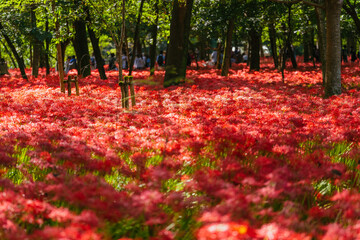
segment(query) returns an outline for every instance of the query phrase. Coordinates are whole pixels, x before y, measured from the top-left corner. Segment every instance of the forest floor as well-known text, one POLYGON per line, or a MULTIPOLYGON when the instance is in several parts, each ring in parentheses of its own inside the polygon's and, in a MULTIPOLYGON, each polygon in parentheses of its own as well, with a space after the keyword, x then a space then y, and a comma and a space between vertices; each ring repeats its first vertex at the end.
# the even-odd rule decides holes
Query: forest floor
POLYGON ((121 93, 117 84, 117 72, 108 72, 108 80, 100 80, 96 72, 84 79, 80 79, 80 96, 60 93, 58 76, 54 73, 47 77, 42 70, 39 78, 25 81, 17 70, 10 70, 12 75, 0 77, 0 212, 0 239, 189 239, 211 240, 240 239, 357 239, 360 235, 359 167, 360 159, 360 68, 358 63, 344 65, 342 71, 343 94, 324 100, 320 68, 311 64, 300 64, 298 69, 287 69, 283 83, 280 74, 270 63, 263 63, 259 72, 250 72, 245 64, 234 65, 228 77, 220 77, 220 71, 202 66, 197 70, 194 65, 188 72, 185 85, 162 88, 163 71, 157 71, 155 76, 150 79, 148 71, 134 71, 136 105, 128 110, 121 109, 121 93))

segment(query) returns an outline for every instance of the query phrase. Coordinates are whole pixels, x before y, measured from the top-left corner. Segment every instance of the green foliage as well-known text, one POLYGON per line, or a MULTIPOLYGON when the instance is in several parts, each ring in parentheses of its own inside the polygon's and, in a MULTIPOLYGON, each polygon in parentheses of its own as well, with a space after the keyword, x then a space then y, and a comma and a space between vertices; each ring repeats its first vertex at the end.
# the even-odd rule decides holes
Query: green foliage
POLYGON ((32 150, 31 149, 30 147, 25 148, 21 148, 17 146, 15 146, 15 152, 13 156, 17 161, 15 166, 13 167, 3 169, 6 171, 5 177, 12 181, 15 184, 20 184, 27 180, 30 181, 42 181, 51 170, 46 168, 43 169, 38 166, 30 161, 31 159, 28 155, 28 151, 32 150))

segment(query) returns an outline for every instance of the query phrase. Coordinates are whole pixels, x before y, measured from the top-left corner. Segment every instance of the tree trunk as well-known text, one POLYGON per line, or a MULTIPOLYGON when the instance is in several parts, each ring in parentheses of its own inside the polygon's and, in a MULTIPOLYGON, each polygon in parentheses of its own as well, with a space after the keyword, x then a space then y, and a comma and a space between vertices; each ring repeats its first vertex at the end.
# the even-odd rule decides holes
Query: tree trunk
POLYGON ((67 47, 70 43, 70 40, 65 40, 67 41, 62 42, 64 41, 60 41, 60 45, 61 53, 62 60, 61 61, 64 66, 65 58, 65 52, 67 47))
POLYGON ((75 36, 73 42, 74 48, 76 53, 78 68, 78 73, 80 77, 85 77, 91 75, 90 58, 87 39, 86 25, 84 20, 80 19, 74 21, 75 36))
POLYGON ((315 67, 316 66, 316 62, 320 56, 317 56, 318 53, 319 55, 319 50, 318 52, 315 45, 314 36, 314 28, 311 28, 309 39, 309 51, 312 57, 313 66, 315 67))
POLYGON ((231 62, 232 43, 233 29, 234 31, 235 22, 235 18, 231 18, 229 21, 226 38, 225 44, 224 55, 222 63, 222 70, 221 75, 224 76, 228 76, 228 74, 231 62))
POLYGON ((341 94, 341 47, 340 24, 340 20, 342 0, 326 0, 326 37, 327 41, 326 50, 326 72, 325 95, 326 98, 335 95, 341 94))
POLYGON ((222 51, 221 52, 222 46, 222 42, 219 42, 218 44, 217 51, 216 49, 217 53, 216 57, 217 55, 216 64, 216 69, 221 69, 221 61, 222 61, 221 57, 222 51))
POLYGON ((289 40, 287 48, 289 52, 290 56, 290 60, 291 60, 293 68, 296 69, 297 67, 296 57, 295 54, 295 50, 292 46, 290 41, 289 40))
MULTIPOLYGON (((91 28, 92 27, 88 26, 88 32, 92 45, 95 58, 96 62, 96 65, 100 75, 100 78, 103 80, 107 79, 105 72, 104 65, 105 63, 103 57, 102 59, 101 51, 99 45, 99 38, 97 38, 94 32, 91 28)), ((119 69, 121 66, 121 61, 119 64, 119 69)))
POLYGON ((296 69, 297 68, 297 64, 294 49, 292 45, 292 32, 291 15, 292 11, 291 10, 292 6, 291 3, 288 7, 288 33, 287 40, 286 45, 287 43, 287 49, 290 55, 290 57, 293 67, 294 68, 296 69))
POLYGON ((274 25, 274 23, 270 23, 268 27, 269 29, 270 44, 271 46, 272 55, 274 63, 276 70, 279 66, 278 51, 278 49, 277 51, 276 36, 276 31, 274 25))
MULTIPOLYGON (((62 93, 65 93, 64 76, 64 56, 63 51, 62 44, 61 42, 56 44, 57 52, 57 61, 58 71, 59 75, 60 89, 62 93)), ((52 0, 52 4, 51 2, 52 8, 52 12, 55 16, 55 26, 56 38, 60 39, 60 31, 59 33, 60 27, 59 21, 58 19, 59 17, 56 12, 56 4, 55 0, 52 0)))
MULTIPOLYGON (((326 14, 324 10, 319 8, 316 8, 317 21, 319 45, 320 57, 322 73, 323 83, 324 87, 325 85, 326 77, 327 57, 326 59, 327 39, 326 32, 327 32, 326 28, 327 26, 325 18, 326 18, 326 14)), ((323 0, 322 2, 325 4, 323 0)))
POLYGON ((306 63, 310 61, 310 45, 309 38, 310 38, 309 34, 305 32, 303 36, 303 41, 304 59, 303 58, 304 63, 306 63))
POLYGON ((32 26, 31 33, 31 37, 32 41, 31 42, 33 51, 32 58, 32 77, 33 75, 36 79, 38 76, 39 67, 40 61, 41 43, 42 42, 38 40, 37 32, 37 27, 36 20, 37 22, 35 10, 37 9, 36 5, 32 5, 31 8, 31 15, 30 13, 31 21, 31 28, 32 26))
MULTIPOLYGON (((50 73, 50 64, 49 60, 50 44, 51 39, 48 36, 45 41, 45 63, 46 71, 46 75, 49 75, 50 73)), ((49 31, 49 23, 47 18, 46 23, 45 30, 47 34, 49 31)))
MULTIPOLYGON (((132 75, 133 67, 137 51, 139 48, 139 37, 140 23, 143 9, 144 1, 146 0, 141 0, 136 23, 134 37, 134 41, 133 54, 132 54, 129 66, 129 75, 132 75)), ((140 48, 141 50, 141 47, 140 48)))
POLYGON ((250 70, 252 70, 256 71, 260 70, 260 49, 261 39, 261 35, 260 31, 259 31, 254 28, 253 27, 250 31, 250 39, 251 47, 250 45, 251 50, 250 59, 250 70))
POLYGON ((357 14, 357 9, 359 8, 355 5, 352 6, 350 3, 350 1, 344 1, 343 7, 347 14, 350 15, 354 22, 357 30, 358 34, 360 34, 360 20, 357 14))
POLYGON ((16 60, 18 65, 23 79, 28 79, 25 72, 25 66, 24 62, 23 57, 18 54, 16 50, 16 48, 9 37, 4 31, 2 24, 0 22, 0 30, 2 30, 2 34, 9 47, 13 54, 16 60))
POLYGON ((6 52, 10 58, 11 61, 15 69, 16 67, 17 69, 17 64, 10 51, 7 47, 4 41, 1 41, 2 45, 3 45, 6 52))
POLYGON ((157 31, 159 16, 159 8, 158 3, 159 5, 159 0, 156 0, 155 5, 155 11, 156 17, 155 22, 151 27, 151 34, 153 42, 150 48, 150 74, 151 76, 154 75, 155 71, 156 53, 157 37, 157 31))
POLYGON ((190 24, 193 2, 193 0, 188 0, 184 1, 174 0, 173 6, 171 23, 170 30, 170 42, 168 47, 165 77, 164 80, 164 87, 168 87, 172 85, 176 85, 185 79, 186 73, 186 65, 188 50, 188 43, 190 28, 190 24))

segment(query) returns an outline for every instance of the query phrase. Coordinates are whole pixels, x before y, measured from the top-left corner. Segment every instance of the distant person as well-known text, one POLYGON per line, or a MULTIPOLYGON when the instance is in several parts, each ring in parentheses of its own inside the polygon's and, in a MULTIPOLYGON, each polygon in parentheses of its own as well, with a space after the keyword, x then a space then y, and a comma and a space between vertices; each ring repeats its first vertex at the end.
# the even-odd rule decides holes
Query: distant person
POLYGON ((144 64, 144 68, 148 67, 147 66, 147 58, 148 58, 146 54, 142 53, 142 57, 144 64))
POLYGON ((75 55, 73 55, 70 60, 69 63, 69 70, 76 69, 77 69, 77 63, 75 55))
POLYGON ((146 59, 145 65, 146 67, 150 67, 151 63, 151 60, 149 56, 147 55, 145 55, 146 59))
POLYGON ((160 51, 160 52, 157 58, 157 63, 159 67, 162 67, 164 64, 164 60, 163 51, 160 51))
POLYGON ((122 69, 127 69, 128 67, 126 54, 124 52, 122 55, 122 69))
POLYGON ((139 53, 135 59, 134 63, 135 67, 135 69, 144 69, 145 67, 145 63, 142 56, 141 56, 139 53))
POLYGON ((200 59, 200 52, 198 48, 195 48, 194 55, 195 61, 199 61, 200 59))
POLYGON ((92 70, 95 70, 96 68, 96 60, 94 54, 93 54, 90 59, 90 65, 92 70))
POLYGON ((111 70, 117 70, 116 66, 115 62, 116 64, 116 59, 114 53, 111 53, 110 56, 108 68, 109 72, 111 70))
POLYGON ((211 54, 211 58, 210 56, 212 64, 215 65, 216 65, 217 61, 217 55, 218 53, 215 49, 211 54))
POLYGON ((67 75, 70 70, 70 64, 71 58, 72 57, 68 56, 66 61, 65 64, 65 75, 66 73, 67 75))
POLYGON ((242 59, 244 63, 247 63, 248 59, 248 55, 245 53, 242 54, 242 59))

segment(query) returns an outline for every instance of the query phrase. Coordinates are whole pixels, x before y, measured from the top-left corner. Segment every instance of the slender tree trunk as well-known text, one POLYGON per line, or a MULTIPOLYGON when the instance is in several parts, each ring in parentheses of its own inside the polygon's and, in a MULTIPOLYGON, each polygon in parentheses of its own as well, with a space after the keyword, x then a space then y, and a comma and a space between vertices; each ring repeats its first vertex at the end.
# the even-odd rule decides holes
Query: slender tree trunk
POLYGON ((261 32, 257 30, 254 28, 253 27, 250 31, 251 48, 250 63, 250 70, 252 70, 256 71, 260 70, 260 52, 261 36, 261 32))
MULTIPOLYGON (((56 45, 57 51, 57 61, 59 76, 60 86, 61 92, 65 93, 64 76, 64 56, 61 43, 57 43, 56 45)), ((59 29, 60 29, 60 25, 58 19, 59 16, 57 14, 55 10, 56 4, 55 0, 52 0, 52 12, 55 16, 55 26, 56 36, 59 40, 60 36, 59 29)))
POLYGON ((278 53, 276 41, 276 31, 273 23, 270 23, 268 27, 269 28, 269 32, 270 42, 272 54, 273 59, 275 68, 277 69, 279 65, 278 53))
POLYGON ((45 54, 46 56, 45 51, 45 47, 44 42, 42 42, 40 48, 39 66, 39 69, 44 68, 46 65, 46 63, 45 58, 46 60, 45 54))
POLYGON ((16 62, 12 55, 12 54, 8 48, 7 47, 4 41, 1 41, 2 45, 3 45, 6 52, 10 58, 11 61, 14 67, 15 68, 17 68, 18 67, 16 62))
POLYGON ((32 30, 31 29, 32 37, 31 35, 32 41, 32 47, 33 51, 32 58, 32 75, 37 78, 38 76, 39 67, 40 61, 41 43, 42 42, 38 40, 37 31, 37 26, 36 22, 37 22, 35 10, 37 9, 36 5, 32 5, 31 8, 31 15, 30 13, 31 18, 31 22, 32 30))
POLYGON ((173 6, 171 23, 170 30, 170 43, 169 43, 166 61, 166 69, 164 81, 164 87, 168 87, 172 85, 176 85, 185 79, 186 73, 186 65, 188 50, 188 45, 190 29, 190 24, 193 2, 193 0, 188 0, 184 1, 174 0, 173 6))
MULTIPOLYGON (((144 2, 146 0, 141 0, 136 23, 134 37, 134 42, 133 53, 131 57, 129 68, 129 75, 132 75, 133 67, 137 51, 139 47, 139 37, 140 25, 143 8, 144 2)), ((141 47, 140 48, 141 50, 141 47)))
MULTIPOLYGON (((49 75, 50 73, 50 67, 49 56, 50 42, 51 40, 48 36, 45 41, 45 63, 46 71, 46 75, 49 75)), ((48 34, 49 30, 49 22, 47 18, 46 23, 45 30, 48 34)))
POLYGON ((288 47, 287 47, 289 51, 290 57, 290 59, 292 63, 293 68, 296 69, 297 67, 296 57, 295 54, 295 50, 292 46, 290 40, 288 43, 288 47))
POLYGON ((222 50, 221 52, 222 46, 222 42, 219 42, 218 45, 216 52, 217 51, 216 67, 216 69, 221 69, 221 59, 222 61, 221 56, 222 50))
POLYGON ((341 47, 340 24, 340 18, 341 12, 342 0, 326 0, 326 37, 327 41, 326 50, 326 76, 325 93, 325 97, 328 97, 341 94, 341 47))
POLYGON ((206 39, 207 38, 202 35, 200 35, 200 47, 199 52, 201 61, 202 60, 207 60, 207 53, 206 49, 208 49, 208 44, 206 39))
POLYGON ((304 63, 306 63, 310 61, 310 43, 309 39, 310 37, 308 33, 304 33, 303 38, 303 42, 304 56, 304 60, 303 58, 304 63))
POLYGON ((29 49, 29 53, 30 67, 33 65, 33 47, 31 43, 30 44, 29 49))
MULTIPOLYGON (((96 65, 100 75, 100 78, 103 80, 107 79, 105 72, 104 65, 105 63, 103 57, 102 59, 101 51, 99 45, 99 38, 97 38, 94 32, 91 28, 92 27, 88 26, 88 33, 92 44, 94 55, 95 55, 96 65)), ((121 66, 121 62, 119 62, 119 69, 121 66)))
POLYGON ((316 56, 316 54, 319 54, 319 51, 316 50, 316 48, 314 40, 314 29, 312 28, 310 32, 309 43, 309 50, 312 57, 313 67, 317 66, 316 65, 316 61, 317 61, 316 57, 320 57, 321 56, 316 56))
POLYGON ((288 7, 288 34, 286 43, 287 45, 287 49, 290 55, 290 57, 293 67, 294 68, 296 69, 297 68, 297 64, 294 50, 292 46, 292 31, 291 16, 292 10, 291 12, 292 5, 291 3, 288 7))
POLYGON ((25 72, 25 66, 24 61, 22 56, 20 56, 16 50, 16 48, 9 37, 4 31, 2 24, 0 22, 0 29, 4 38, 7 43, 7 44, 11 50, 17 62, 23 79, 28 79, 25 72))
MULTIPOLYGON (((323 80, 323 84, 325 87, 326 75, 326 68, 327 64, 326 53, 327 44, 326 33, 327 32, 326 27, 327 27, 325 17, 326 19, 326 14, 324 10, 319 8, 316 8, 317 21, 319 44, 320 57, 322 73, 323 80)), ((324 3, 325 4, 323 0, 322 3, 324 3)))
POLYGON ((225 44, 224 55, 222 63, 222 70, 221 75, 224 76, 228 76, 228 74, 230 66, 231 57, 232 43, 232 39, 235 23, 235 18, 231 18, 229 21, 226 38, 225 44))
POLYGON ((351 5, 350 1, 348 0, 346 1, 344 1, 343 7, 347 14, 350 15, 354 22, 357 30, 358 34, 360 34, 360 20, 358 16, 357 11, 358 7, 355 5, 351 5))
POLYGON ((61 61, 64 66, 65 58, 65 52, 67 47, 70 43, 70 40, 65 40, 67 41, 62 42, 64 41, 60 41, 61 53, 62 61, 61 61))
POLYGON ((85 77, 90 75, 91 73, 90 60, 90 56, 89 52, 87 39, 86 24, 84 20, 80 19, 74 21, 75 36, 73 42, 74 48, 76 53, 78 66, 78 73, 80 77, 85 77))
POLYGON ((150 75, 154 75, 155 71, 156 54, 157 36, 158 31, 157 31, 159 16, 159 0, 156 0, 155 5, 155 11, 156 17, 155 22, 151 27, 151 33, 153 42, 150 48, 150 75))

